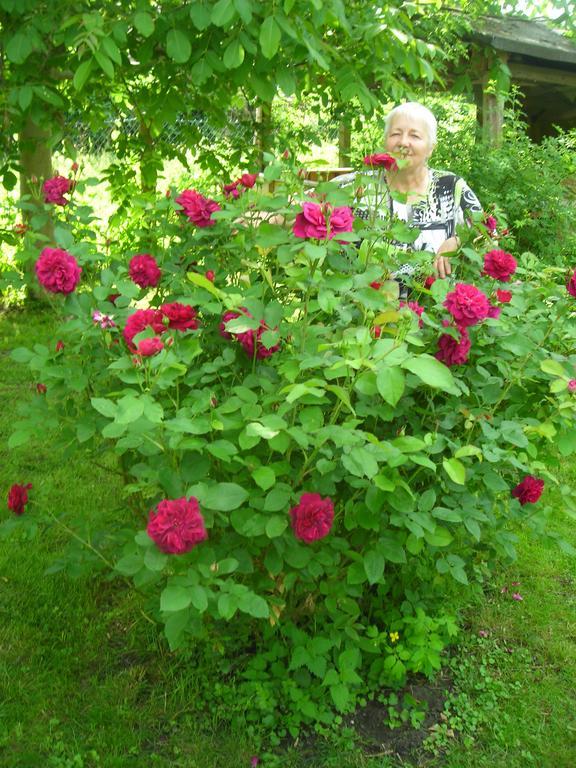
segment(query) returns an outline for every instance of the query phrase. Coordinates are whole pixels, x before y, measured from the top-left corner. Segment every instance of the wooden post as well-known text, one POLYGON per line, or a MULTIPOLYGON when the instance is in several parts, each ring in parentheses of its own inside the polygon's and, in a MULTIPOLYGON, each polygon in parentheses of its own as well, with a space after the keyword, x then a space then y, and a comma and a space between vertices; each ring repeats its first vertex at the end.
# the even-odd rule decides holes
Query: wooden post
POLYGON ((257 158, 260 170, 263 170, 265 164, 264 157, 264 153, 270 151, 271 147, 271 118, 272 120, 271 103, 263 102, 256 108, 256 134, 255 141, 257 146, 258 154, 257 158))
POLYGON ((349 122, 340 121, 339 125, 338 148, 338 165, 341 167, 345 167, 350 165, 351 136, 351 130, 349 122))

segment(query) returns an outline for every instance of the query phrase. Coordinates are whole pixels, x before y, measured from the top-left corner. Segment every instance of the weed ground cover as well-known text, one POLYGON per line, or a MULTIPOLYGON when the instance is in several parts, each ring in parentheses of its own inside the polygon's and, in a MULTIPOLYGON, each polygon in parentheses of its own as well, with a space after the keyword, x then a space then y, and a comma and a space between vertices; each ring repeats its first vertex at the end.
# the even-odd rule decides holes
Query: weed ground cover
MULTIPOLYGON (((69 539, 61 528, 54 527, 33 538, 21 533, 0 540, 0 765, 4 768, 148 768, 232 768, 250 765, 256 755, 260 766, 379 768, 428 765, 437 768, 518 768, 528 766, 567 768, 576 764, 576 582, 574 560, 547 544, 522 539, 519 559, 514 567, 501 572, 478 602, 464 613, 465 631, 445 674, 447 705, 435 724, 425 726, 428 748, 401 751, 403 718, 420 726, 418 696, 410 711, 399 709, 395 729, 382 728, 379 748, 372 742, 365 751, 352 748, 355 738, 351 722, 342 722, 339 736, 326 741, 302 739, 277 757, 267 756, 247 734, 229 729, 226 709, 216 694, 200 716, 195 701, 216 683, 208 669, 192 665, 193 655, 170 654, 155 628, 145 617, 146 606, 139 595, 104 572, 88 579, 80 574, 74 579, 64 573, 45 574, 69 539)), ((0 473, 2 494, 14 482, 33 482, 33 503, 63 513, 81 508, 88 522, 127 513, 122 494, 122 480, 104 456, 97 467, 90 461, 53 454, 48 434, 39 434, 33 445, 3 451, 0 473)), ((53 343, 53 325, 45 312, 11 312, 0 317, 0 444, 6 446, 18 405, 39 396, 27 370, 9 361, 8 350, 31 341, 53 343)), ((553 525, 566 540, 576 543, 573 526, 558 508, 553 525)), ((574 474, 566 468, 566 482, 574 474)))

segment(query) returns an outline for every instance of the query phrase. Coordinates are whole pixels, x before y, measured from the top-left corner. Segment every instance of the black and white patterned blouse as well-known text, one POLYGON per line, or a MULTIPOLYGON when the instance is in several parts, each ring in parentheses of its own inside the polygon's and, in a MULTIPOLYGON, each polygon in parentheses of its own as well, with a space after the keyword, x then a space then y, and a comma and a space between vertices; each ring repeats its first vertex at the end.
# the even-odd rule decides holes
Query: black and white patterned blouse
MULTIPOLYGON (((402 203, 392 197, 387 188, 380 191, 376 214, 381 219, 399 219, 421 231, 412 244, 394 242, 393 245, 400 250, 424 251, 436 254, 441 244, 447 239, 455 235, 457 226, 471 221, 471 214, 482 211, 482 206, 474 193, 462 178, 450 172, 433 169, 428 169, 429 181, 427 193, 419 200, 409 203, 402 203)), ((354 210, 355 216, 368 220, 376 198, 373 193, 368 192, 354 210)), ((341 186, 347 186, 355 181, 359 173, 350 173, 333 179, 341 186)), ((413 265, 403 264, 395 271, 396 275, 411 275, 417 270, 413 265)), ((377 175, 372 171, 367 171, 362 176, 377 175)))

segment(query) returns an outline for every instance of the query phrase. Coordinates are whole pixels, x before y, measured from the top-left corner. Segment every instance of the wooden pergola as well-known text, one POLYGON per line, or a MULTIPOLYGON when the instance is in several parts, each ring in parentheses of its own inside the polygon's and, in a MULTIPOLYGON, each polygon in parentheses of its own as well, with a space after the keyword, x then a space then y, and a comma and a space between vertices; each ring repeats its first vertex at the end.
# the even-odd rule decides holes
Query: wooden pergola
POLYGON ((573 41, 554 31, 540 21, 509 17, 484 17, 474 28, 471 38, 475 49, 470 58, 471 69, 475 76, 475 95, 484 140, 497 145, 501 139, 503 121, 504 97, 491 94, 486 88, 490 75, 489 67, 495 55, 508 66, 512 83, 518 86, 523 95, 522 107, 527 119, 529 135, 537 142, 545 135, 555 135, 555 126, 567 130, 576 126, 576 45, 573 41))

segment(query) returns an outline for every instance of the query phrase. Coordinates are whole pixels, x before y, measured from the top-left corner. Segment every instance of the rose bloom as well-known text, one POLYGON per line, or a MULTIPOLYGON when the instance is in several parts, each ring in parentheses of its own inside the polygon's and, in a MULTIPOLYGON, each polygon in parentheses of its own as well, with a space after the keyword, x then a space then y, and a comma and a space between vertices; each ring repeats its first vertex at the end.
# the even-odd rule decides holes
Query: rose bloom
POLYGON ((70 179, 61 176, 57 174, 55 177, 45 180, 42 187, 42 191, 44 196, 44 201, 47 203, 59 205, 63 206, 67 205, 69 201, 63 196, 71 191, 74 185, 74 181, 70 179))
POLYGON ((148 535, 165 554, 183 554, 189 551, 195 546, 208 538, 201 512, 196 498, 192 497, 189 499, 183 498, 172 500, 163 500, 159 502, 155 509, 150 512, 149 520, 146 531, 148 535))
POLYGON ((318 493, 303 493, 300 498, 298 505, 290 509, 291 523, 295 536, 306 543, 311 543, 327 536, 331 529, 334 516, 333 504, 330 498, 322 499, 318 493))
POLYGON ((397 170, 397 163, 395 158, 386 153, 379 153, 366 156, 363 161, 366 165, 374 167, 382 167, 386 170, 397 170))
POLYGON ((182 213, 187 217, 189 221, 200 227, 208 227, 213 226, 217 223, 211 217, 214 212, 222 209, 219 204, 213 200, 210 200, 204 197, 195 190, 185 190, 175 200, 182 208, 182 213))
POLYGON ((28 490, 32 489, 32 484, 30 483, 25 485, 17 484, 13 484, 9 490, 7 503, 8 509, 18 515, 22 515, 25 510, 25 506, 28 501, 28 490))
POLYGON ((509 303, 512 298, 512 292, 499 289, 496 292, 497 300, 502 303, 509 303))
POLYGON ((484 226, 485 226, 489 234, 492 235, 496 232, 497 226, 497 218, 492 215, 490 215, 485 218, 484 222, 484 226))
POLYGON ((475 325, 488 317, 490 305, 488 299, 484 293, 472 285, 461 283, 457 283, 454 291, 447 294, 444 305, 453 317, 458 327, 463 328, 475 325))
POLYGON ((43 383, 40 382, 36 384, 36 389, 38 393, 38 394, 42 395, 47 393, 47 386, 43 383))
POLYGON ((196 330, 198 327, 197 313, 194 307, 176 302, 164 304, 161 306, 160 310, 169 321, 168 328, 184 331, 190 329, 196 330))
POLYGON ((448 334, 443 334, 438 341, 438 350, 435 357, 449 367, 457 365, 461 365, 467 362, 471 346, 471 342, 466 329, 460 329, 460 338, 456 339, 448 334))
POLYGON ((281 348, 279 342, 269 347, 264 346, 261 340, 262 335, 268 328, 264 322, 260 320, 260 327, 255 331, 251 329, 241 334, 238 334, 238 340, 250 358, 254 356, 254 347, 256 343, 256 359, 265 359, 271 356, 281 348))
POLYGON ((239 198, 240 194, 238 187, 238 181, 223 186, 223 191, 226 197, 230 197, 234 199, 239 198))
POLYGON ((148 326, 157 334, 162 333, 165 329, 162 311, 153 309, 143 309, 136 311, 127 318, 125 326, 123 330, 123 336, 129 348, 133 351, 136 349, 133 343, 133 337, 145 330, 148 326))
POLYGON ((41 285, 50 292, 68 294, 74 291, 79 281, 82 270, 73 256, 63 249, 46 247, 42 251, 35 265, 35 272, 41 285))
POLYGON ((139 341, 137 347, 137 353, 143 357, 149 357, 158 354, 164 347, 162 340, 157 336, 146 338, 139 341))
POLYGON ((495 305, 490 304, 492 305, 489 306, 488 318, 493 319, 498 319, 501 313, 501 308, 495 305))
POLYGON ((566 287, 568 293, 574 297, 576 297, 576 271, 574 271, 574 272, 568 281, 566 287))
POLYGON ((209 281, 214 282, 215 278, 215 274, 213 270, 208 270, 205 272, 205 276, 209 281))
POLYGON ((65 346, 62 340, 58 340, 55 347, 55 351, 58 352, 63 351, 65 347, 65 346))
POLYGON ((258 173, 251 174, 245 173, 240 177, 239 182, 246 188, 253 188, 259 175, 258 173))
POLYGON ((570 392, 572 392, 576 391, 576 379, 570 379, 567 384, 567 387, 570 392))
POLYGON ((429 289, 433 285, 436 280, 436 277, 431 275, 427 277, 426 278, 424 282, 424 288, 429 289))
POLYGON ((327 204, 321 205, 316 203, 306 202, 303 205, 303 211, 297 215, 293 227, 293 234, 299 238, 331 239, 337 234, 345 232, 351 232, 354 218, 352 211, 348 206, 334 207, 327 204))
POLYGON ((544 486, 544 481, 531 475, 528 475, 516 486, 512 489, 511 494, 514 497, 518 499, 521 505, 525 505, 527 503, 536 503, 540 498, 542 494, 544 486))
POLYGON ((142 288, 151 287, 155 287, 161 279, 161 271, 154 257, 148 254, 138 254, 133 256, 129 263, 129 274, 132 281, 142 288))
POLYGON ((378 281, 374 281, 370 283, 370 287, 371 287, 376 290, 378 290, 382 287, 383 283, 378 281))
POLYGON ((509 282, 511 277, 515 272, 517 268, 517 262, 510 254, 502 250, 495 249, 486 253, 484 257, 484 273, 502 282, 509 282))

